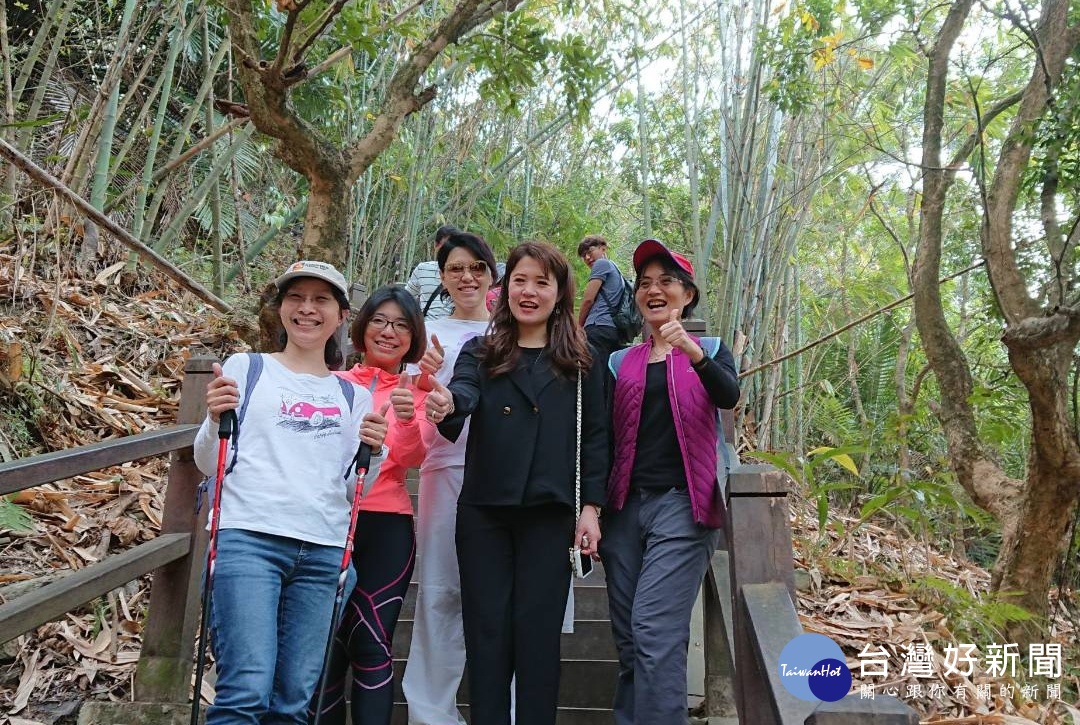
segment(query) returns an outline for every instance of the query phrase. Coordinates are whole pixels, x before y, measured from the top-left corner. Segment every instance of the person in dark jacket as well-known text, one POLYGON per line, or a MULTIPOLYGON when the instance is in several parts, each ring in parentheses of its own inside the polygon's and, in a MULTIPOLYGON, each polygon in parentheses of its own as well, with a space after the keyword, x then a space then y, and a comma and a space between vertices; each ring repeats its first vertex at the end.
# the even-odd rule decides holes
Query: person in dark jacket
POLYGON ((569 547, 580 546, 585 556, 594 554, 600 541, 599 518, 609 461, 602 370, 590 373, 591 361, 585 336, 573 317, 574 286, 568 261, 558 249, 543 242, 524 242, 510 251, 504 284, 487 335, 465 343, 448 386, 436 385, 428 397, 427 413, 445 437, 455 440, 467 415, 471 419, 456 526, 456 544, 461 577, 463 617, 473 725, 508 725, 510 721, 510 682, 516 673, 516 725, 553 725, 556 716, 560 663, 560 633, 570 580, 569 547), (580 467, 580 505, 574 488, 578 463, 580 467), (575 460, 579 414, 581 460, 575 460), (579 379, 582 393, 581 409, 576 401, 579 379))
POLYGON ((733 356, 720 339, 689 336, 680 321, 688 317, 700 298, 689 260, 655 240, 646 240, 635 249, 636 302, 652 332, 644 343, 613 353, 608 363, 613 380, 612 429, 614 440, 613 466, 608 483, 608 506, 602 519, 604 536, 600 551, 606 574, 610 613, 620 664, 614 707, 616 725, 684 725, 688 722, 686 676, 691 610, 717 542, 725 506, 717 484, 718 409, 735 407, 740 394, 733 356))

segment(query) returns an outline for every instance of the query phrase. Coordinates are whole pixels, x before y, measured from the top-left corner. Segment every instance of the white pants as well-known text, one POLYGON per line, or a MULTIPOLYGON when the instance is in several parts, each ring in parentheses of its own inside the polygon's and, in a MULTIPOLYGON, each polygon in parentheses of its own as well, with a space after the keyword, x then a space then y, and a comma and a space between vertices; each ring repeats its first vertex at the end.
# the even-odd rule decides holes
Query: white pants
POLYGON ((402 684, 410 725, 465 725, 456 705, 456 697, 465 665, 465 652, 462 623, 459 571, 455 545, 457 501, 463 481, 463 465, 421 472, 416 533, 418 590, 410 650, 402 684))

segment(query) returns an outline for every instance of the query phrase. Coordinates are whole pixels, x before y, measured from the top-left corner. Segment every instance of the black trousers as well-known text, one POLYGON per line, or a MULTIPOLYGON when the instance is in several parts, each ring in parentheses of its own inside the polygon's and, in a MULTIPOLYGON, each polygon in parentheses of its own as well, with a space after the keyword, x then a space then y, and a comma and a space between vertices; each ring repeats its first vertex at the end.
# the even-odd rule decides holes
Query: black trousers
POLYGON ((471 725, 510 725, 510 681, 516 673, 516 725, 554 725, 557 708, 560 670, 560 632, 570 584, 569 549, 572 543, 574 517, 571 508, 556 503, 532 507, 458 505, 456 539, 461 581, 463 621, 470 694, 471 725))
MULTIPOLYGON (((358 578, 344 609, 326 670, 326 694, 320 722, 326 725, 343 725, 346 721, 346 693, 351 694, 351 722, 360 725, 390 725, 394 701, 392 645, 393 636, 415 563, 416 547, 412 515, 371 511, 359 511, 352 559, 358 578)), ((313 721, 318 695, 317 691, 309 709, 309 722, 313 721)))

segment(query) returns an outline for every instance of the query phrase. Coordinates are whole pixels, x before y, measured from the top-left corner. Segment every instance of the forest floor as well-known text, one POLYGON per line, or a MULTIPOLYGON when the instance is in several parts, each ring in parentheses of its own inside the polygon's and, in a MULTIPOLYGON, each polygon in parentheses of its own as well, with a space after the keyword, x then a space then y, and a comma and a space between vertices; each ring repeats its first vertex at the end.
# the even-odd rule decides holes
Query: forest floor
MULTIPOLYGON (((795 493, 792 519, 797 570, 805 571, 797 602, 805 630, 829 636, 843 647, 859 688, 896 695, 919 711, 924 721, 942 724, 1008 723, 1080 723, 1080 649, 1077 644, 1079 597, 1053 594, 1051 627, 1042 644, 1062 647, 1060 677, 1030 677, 1024 651, 1013 675, 995 624, 1008 611, 989 597, 990 575, 955 546, 943 549, 884 514, 867 521, 832 511, 823 534, 819 530, 815 503, 795 493), (947 661, 951 647, 960 657, 947 661)), ((125 287, 123 266, 114 265, 91 279, 28 275, 26 263, 0 253, 0 461, 145 431, 171 423, 176 413, 184 360, 194 352, 223 356, 243 346, 228 320, 152 273, 138 288, 125 287)), ((0 600, 7 601, 73 570, 157 535, 162 515, 166 461, 155 458, 15 493, 10 504, 0 503, 0 600)), ((65 617, 0 646, 0 713, 0 725, 62 724, 72 722, 79 705, 87 699, 129 700, 150 588, 146 576, 65 617)), ((1054 665, 1042 656, 1039 667, 1054 665)))

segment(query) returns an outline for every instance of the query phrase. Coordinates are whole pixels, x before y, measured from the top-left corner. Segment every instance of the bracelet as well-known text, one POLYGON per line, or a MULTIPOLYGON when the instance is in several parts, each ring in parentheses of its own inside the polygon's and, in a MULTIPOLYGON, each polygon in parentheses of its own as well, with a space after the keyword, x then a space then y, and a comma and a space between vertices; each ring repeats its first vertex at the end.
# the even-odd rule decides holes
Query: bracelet
POLYGON ((695 363, 692 363, 692 368, 698 371, 702 370, 707 364, 708 360, 708 356, 703 354, 702 359, 695 363))

